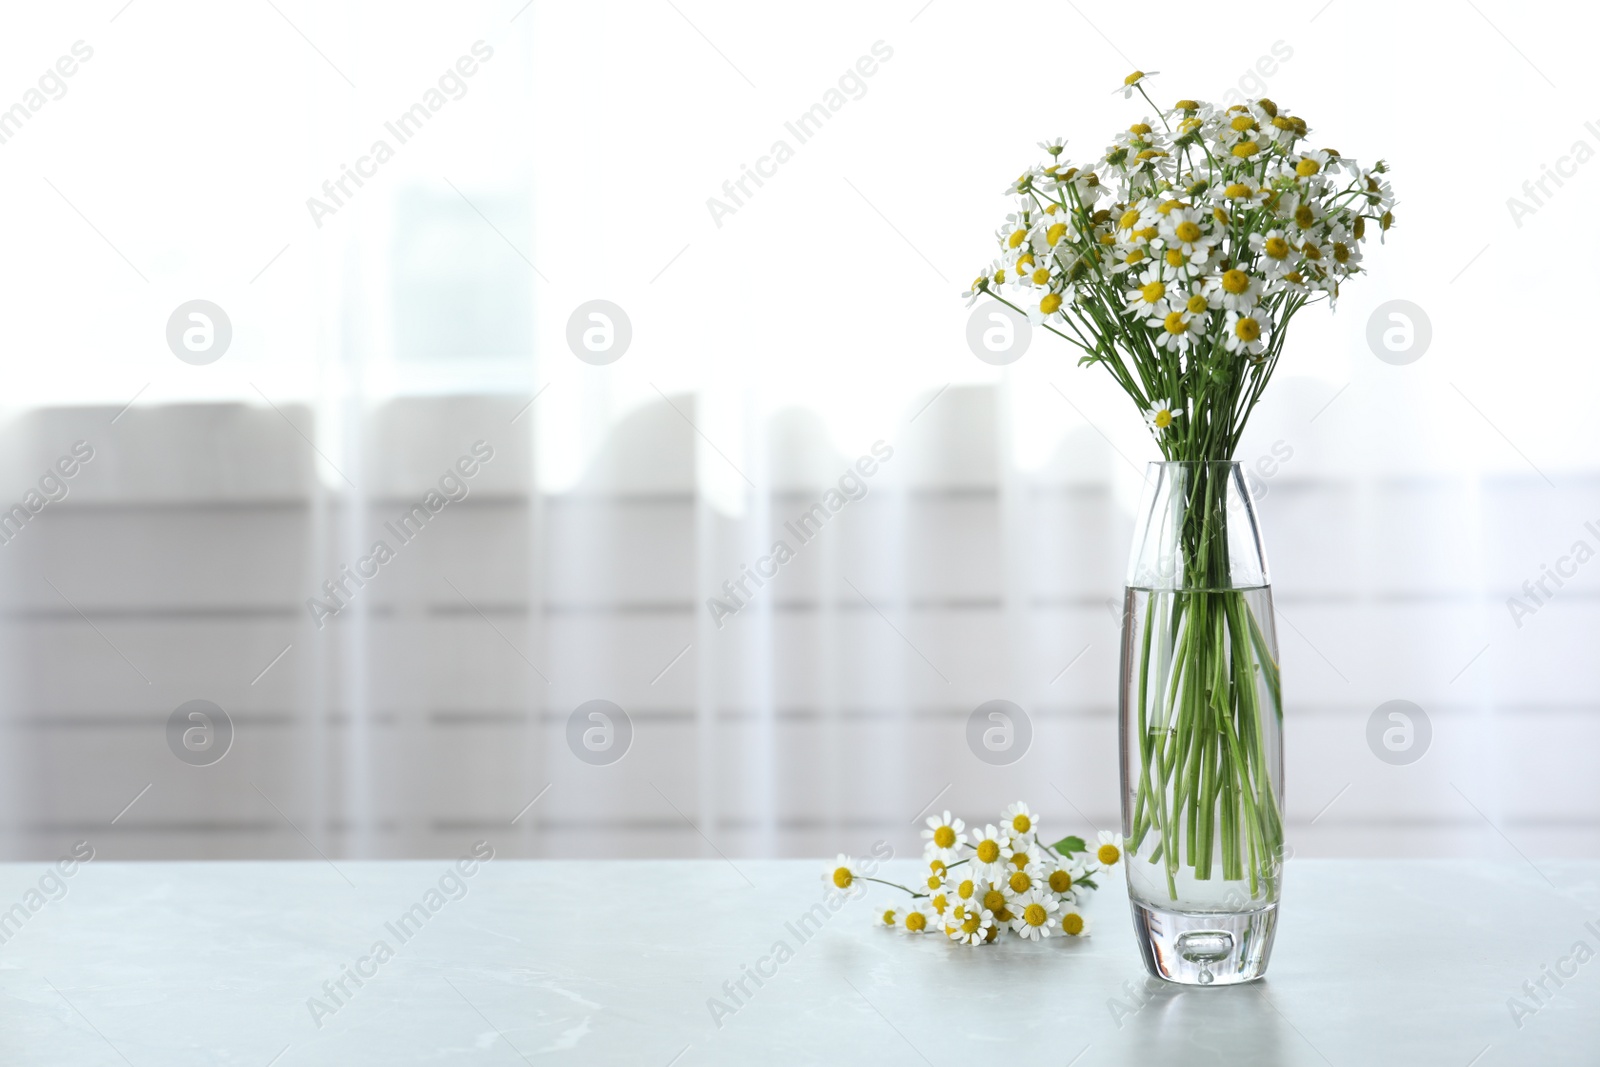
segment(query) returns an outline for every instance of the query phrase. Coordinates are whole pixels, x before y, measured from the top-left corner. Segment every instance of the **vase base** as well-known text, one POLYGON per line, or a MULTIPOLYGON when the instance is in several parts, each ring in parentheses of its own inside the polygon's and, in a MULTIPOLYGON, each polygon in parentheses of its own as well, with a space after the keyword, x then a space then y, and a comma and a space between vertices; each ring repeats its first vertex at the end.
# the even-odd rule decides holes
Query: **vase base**
POLYGON ((1251 982, 1264 977, 1275 932, 1277 904, 1252 912, 1188 912, 1156 908, 1130 899, 1136 936, 1147 971, 1154 977, 1182 985, 1221 986, 1251 982))

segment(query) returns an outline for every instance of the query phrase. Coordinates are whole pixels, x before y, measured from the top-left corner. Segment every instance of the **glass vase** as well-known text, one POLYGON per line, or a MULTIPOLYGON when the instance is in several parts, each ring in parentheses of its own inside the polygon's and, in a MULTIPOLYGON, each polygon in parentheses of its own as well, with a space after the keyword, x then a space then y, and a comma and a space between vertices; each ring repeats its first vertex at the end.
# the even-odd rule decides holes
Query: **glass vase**
POLYGON ((1250 493, 1237 462, 1163 462, 1149 464, 1130 556, 1123 619, 1119 694, 1122 804, 1126 875, 1137 940, 1149 973, 1182 984, 1225 985, 1251 981, 1264 976, 1274 935, 1283 860, 1282 706, 1274 618, 1266 558, 1250 493))

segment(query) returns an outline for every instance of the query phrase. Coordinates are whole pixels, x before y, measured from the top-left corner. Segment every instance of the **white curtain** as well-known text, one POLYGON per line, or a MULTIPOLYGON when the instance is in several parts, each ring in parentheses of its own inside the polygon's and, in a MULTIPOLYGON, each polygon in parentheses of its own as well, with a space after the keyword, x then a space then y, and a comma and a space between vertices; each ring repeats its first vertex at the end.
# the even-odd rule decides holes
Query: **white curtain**
MULTIPOLYGON (((2 546, 8 855, 52 856, 81 836, 117 857, 420 857, 484 836, 513 855, 814 855, 888 840, 908 855, 924 808, 986 819, 1023 797, 1063 833, 1113 827, 1117 817, 1115 689, 1122 567, 1149 443, 1131 404, 1047 335, 1005 368, 975 358, 959 293, 988 257, 1006 180, 1058 133, 1084 155, 1144 111, 1116 94, 1134 37, 1040 4, 994 20, 944 4, 767 11, 700 2, 674 5, 265 6, 258 12, 150 6, 20 14, 1 45, 16 69, 45 71, 82 39, 94 53, 7 141, 0 185, 14 205, 0 501, 10 508, 82 440, 94 456, 2 546), (179 361, 163 333, 175 307, 197 298, 223 307, 233 327, 228 352, 203 367, 179 361), (207 767, 182 762, 166 741, 173 710, 201 698, 227 712, 233 748, 207 767), (1032 738, 1016 763, 985 763, 967 742, 973 710, 1000 699, 1022 708, 1032 738), (1018 71, 1016 27, 1061 23, 1077 42, 1058 70, 1018 71), (622 309, 632 337, 613 363, 568 337, 622 321, 588 317, 593 300, 622 309)), ((1300 855, 1584 854, 1600 850, 1600 803, 1585 764, 1597 727, 1595 578, 1578 541, 1600 550, 1597 465, 1580 306, 1523 276, 1581 216, 1573 141, 1599 142, 1538 71, 1579 69, 1576 33, 1513 53, 1489 25, 1386 11, 1390 39, 1428 44, 1383 84, 1348 75, 1370 19, 1343 2, 1323 12, 1261 12, 1249 38, 1197 25, 1194 58, 1158 61, 1157 96, 1269 92, 1347 154, 1392 161, 1402 223, 1333 313, 1307 313, 1238 457, 1256 470, 1283 641, 1291 839, 1300 855), (1369 717, 1396 698, 1419 705, 1432 728, 1425 757, 1397 767, 1368 748, 1369 717), (1389 300, 1414 303, 1432 324, 1428 351, 1403 367, 1375 356, 1368 323, 1389 300), (1544 160, 1576 172, 1524 215, 1500 206, 1544 160), (1451 138, 1526 164, 1453 185, 1451 138)), ((1561 291, 1583 293, 1593 269, 1578 259, 1561 291)))

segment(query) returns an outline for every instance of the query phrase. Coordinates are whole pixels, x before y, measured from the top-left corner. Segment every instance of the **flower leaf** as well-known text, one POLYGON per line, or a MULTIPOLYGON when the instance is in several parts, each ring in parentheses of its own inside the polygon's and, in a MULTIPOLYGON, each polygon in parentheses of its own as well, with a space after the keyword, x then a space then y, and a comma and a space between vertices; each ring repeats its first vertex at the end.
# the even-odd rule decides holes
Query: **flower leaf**
POLYGON ((1056 851, 1064 855, 1070 856, 1074 853, 1088 851, 1083 838, 1074 835, 1070 835, 1050 846, 1056 851))

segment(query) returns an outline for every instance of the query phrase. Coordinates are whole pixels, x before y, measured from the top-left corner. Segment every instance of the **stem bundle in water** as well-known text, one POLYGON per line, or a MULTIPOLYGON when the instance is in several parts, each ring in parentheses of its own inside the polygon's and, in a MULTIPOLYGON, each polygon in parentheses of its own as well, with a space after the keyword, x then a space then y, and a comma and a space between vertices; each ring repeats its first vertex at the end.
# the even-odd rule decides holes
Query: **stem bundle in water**
POLYGON ((1173 581, 1128 589, 1125 664, 1134 668, 1127 696, 1136 699, 1137 767, 1129 767, 1132 814, 1128 843, 1130 888, 1154 898, 1157 880, 1140 876, 1139 858, 1161 866, 1166 899, 1237 907, 1250 901, 1275 902, 1282 854, 1281 783, 1281 696, 1269 585, 1241 587, 1235 583, 1229 558, 1227 475, 1214 466, 1200 463, 1193 478, 1171 499, 1175 513, 1173 581), (1221 882, 1248 883, 1248 896, 1241 900, 1238 885, 1226 897, 1193 884, 1216 881, 1219 865, 1221 882))

